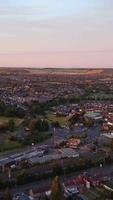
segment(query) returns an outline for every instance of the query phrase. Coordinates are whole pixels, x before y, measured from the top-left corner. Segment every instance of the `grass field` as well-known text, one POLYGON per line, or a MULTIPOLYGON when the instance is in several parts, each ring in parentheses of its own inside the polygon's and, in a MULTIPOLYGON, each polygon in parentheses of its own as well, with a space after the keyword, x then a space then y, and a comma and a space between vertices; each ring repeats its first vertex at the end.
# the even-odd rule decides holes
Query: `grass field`
POLYGON ((6 123, 10 120, 13 119, 15 123, 16 126, 20 125, 22 123, 23 119, 17 118, 5 117, 1 117, 0 115, 0 124, 5 123, 6 123))
MULTIPOLYGON (((10 135, 10 131, 8 134, 8 132, 0 131, 0 150, 1 152, 9 150, 18 149, 16 148, 21 148, 21 144, 17 141, 11 141, 8 139, 10 135)), ((18 118, 4 117, 0 116, 0 124, 2 124, 6 123, 10 120, 13 119, 15 123, 16 127, 17 127, 22 123, 23 119, 18 118)))
POLYGON ((11 150, 19 148, 23 147, 22 146, 18 141, 14 141, 14 142, 7 139, 3 141, 0 145, 0 149, 1 153, 3 151, 11 150))
POLYGON ((47 116, 47 119, 51 122, 53 122, 58 121, 60 125, 67 125, 67 121, 68 121, 66 117, 60 116, 62 117, 57 117, 55 114, 51 113, 50 112, 47 116))

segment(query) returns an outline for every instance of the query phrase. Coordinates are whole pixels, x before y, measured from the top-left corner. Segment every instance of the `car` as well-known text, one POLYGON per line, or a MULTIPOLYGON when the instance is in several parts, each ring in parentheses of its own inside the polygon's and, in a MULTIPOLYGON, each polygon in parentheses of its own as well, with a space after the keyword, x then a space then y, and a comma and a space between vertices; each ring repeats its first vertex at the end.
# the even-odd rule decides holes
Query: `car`
POLYGON ((15 169, 16 167, 16 165, 14 164, 10 166, 11 169, 15 169))

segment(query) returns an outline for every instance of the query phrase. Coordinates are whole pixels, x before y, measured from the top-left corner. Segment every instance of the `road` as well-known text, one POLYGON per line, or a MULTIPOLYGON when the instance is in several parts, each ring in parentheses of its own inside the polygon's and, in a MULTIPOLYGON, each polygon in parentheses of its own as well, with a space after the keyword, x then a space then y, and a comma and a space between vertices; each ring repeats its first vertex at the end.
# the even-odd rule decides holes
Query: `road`
MULTIPOLYGON (((74 134, 80 136, 83 132, 87 132, 88 134, 87 143, 91 143, 92 141, 93 140, 100 136, 101 133, 99 127, 97 126, 93 127, 92 127, 88 129, 86 129, 83 127, 77 127, 73 130, 72 134, 74 134)), ((70 134, 70 132, 68 128, 60 128, 56 129, 55 133, 54 137, 55 135, 55 141, 68 138, 70 134)), ((32 151, 33 149, 32 143, 31 146, 28 146, 22 149, 15 150, 11 152, 1 153, 0 154, 0 158, 2 158, 4 156, 10 156, 17 153, 21 153, 25 154, 28 151, 32 151)), ((40 143, 39 143, 34 146, 35 149, 35 147, 37 148, 41 148, 43 146, 52 146, 53 144, 53 138, 50 138, 45 141, 40 143)), ((23 131, 19 131, 22 135, 18 135, 21 136, 26 133, 23 133, 23 131)), ((23 130, 23 127, 19 128, 22 130, 23 130)), ((52 129, 51 131, 53 131, 52 129)))

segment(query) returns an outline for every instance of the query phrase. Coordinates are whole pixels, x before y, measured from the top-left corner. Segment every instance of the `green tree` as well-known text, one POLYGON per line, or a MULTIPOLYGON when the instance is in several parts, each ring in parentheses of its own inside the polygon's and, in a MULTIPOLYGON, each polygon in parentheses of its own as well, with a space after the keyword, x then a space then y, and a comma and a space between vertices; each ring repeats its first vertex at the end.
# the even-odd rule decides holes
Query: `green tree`
POLYGON ((84 126, 88 127, 92 127, 94 125, 94 121, 90 118, 86 117, 84 117, 83 122, 84 126))
POLYGON ((31 120, 29 124, 30 133, 33 133, 31 134, 36 133, 39 131, 40 132, 45 132, 49 130, 49 125, 47 120, 43 119, 37 119, 39 120, 33 119, 35 120, 31 120))
POLYGON ((30 121, 28 126, 31 134, 33 134, 35 132, 36 128, 36 120, 32 120, 30 121))
POLYGON ((53 164, 53 171, 54 175, 59 175, 63 173, 63 170, 61 164, 62 163, 56 162, 53 164))
POLYGON ((8 123, 9 127, 9 129, 12 133, 15 129, 15 122, 12 118, 11 121, 10 119, 8 123))
POLYGON ((59 177, 57 176, 56 176, 53 181, 52 183, 51 192, 51 200, 63 200, 63 196, 62 189, 59 177))
POLYGON ((16 179, 17 183, 20 184, 26 183, 27 179, 28 179, 28 175, 25 169, 22 169, 22 170, 18 172, 16 179))
POLYGON ((57 128, 61 127, 60 126, 60 125, 58 121, 52 121, 51 123, 52 127, 57 128))
POLYGON ((6 200, 12 200, 12 197, 9 189, 7 188, 4 193, 3 199, 6 200))

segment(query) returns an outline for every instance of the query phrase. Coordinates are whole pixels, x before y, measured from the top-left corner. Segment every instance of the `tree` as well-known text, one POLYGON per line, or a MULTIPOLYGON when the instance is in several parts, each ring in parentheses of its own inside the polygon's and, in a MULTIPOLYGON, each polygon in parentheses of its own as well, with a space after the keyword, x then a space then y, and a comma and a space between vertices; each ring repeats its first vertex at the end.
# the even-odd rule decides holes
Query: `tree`
POLYGON ((68 124, 70 135, 72 136, 74 129, 74 124, 69 123, 69 126, 68 124))
POLYGON ((23 124, 24 126, 28 126, 30 121, 30 118, 26 116, 24 118, 23 124))
POLYGON ((63 200, 63 196, 61 184, 58 176, 56 176, 53 181, 52 183, 51 192, 51 200, 63 200))
POLYGON ((111 141, 111 146, 110 144, 112 151, 113 149, 113 138, 111 141))
POLYGON ((94 121, 90 118, 86 117, 84 117, 83 122, 84 126, 88 127, 92 127, 94 125, 94 121))
POLYGON ((33 119, 35 120, 31 120, 29 124, 30 133, 33 134, 34 133, 41 132, 45 132, 49 130, 49 125, 47 120, 43 119, 37 119, 39 120, 33 119))
POLYGON ((4 193, 3 199, 6 200, 12 200, 12 197, 10 192, 8 188, 7 188, 4 193))
POLYGON ((33 134, 35 132, 36 128, 36 120, 32 120, 29 122, 29 126, 28 126, 31 134, 33 134))
POLYGON ((62 174, 63 170, 61 164, 62 163, 56 162, 53 164, 53 171, 54 175, 58 175, 62 174))
POLYGON ((60 125, 58 121, 52 121, 51 123, 52 127, 57 128, 61 127, 60 126, 60 125))
POLYGON ((22 169, 22 170, 18 172, 16 179, 17 183, 20 184, 26 183, 28 176, 28 175, 25 169, 22 169))
POLYGON ((8 123, 9 127, 9 129, 12 133, 14 131, 15 127, 15 123, 13 119, 11 119, 11 121, 10 119, 8 123))
POLYGON ((47 120, 43 119, 38 119, 36 125, 36 126, 38 130, 38 131, 43 132, 50 130, 49 129, 49 125, 47 120))

